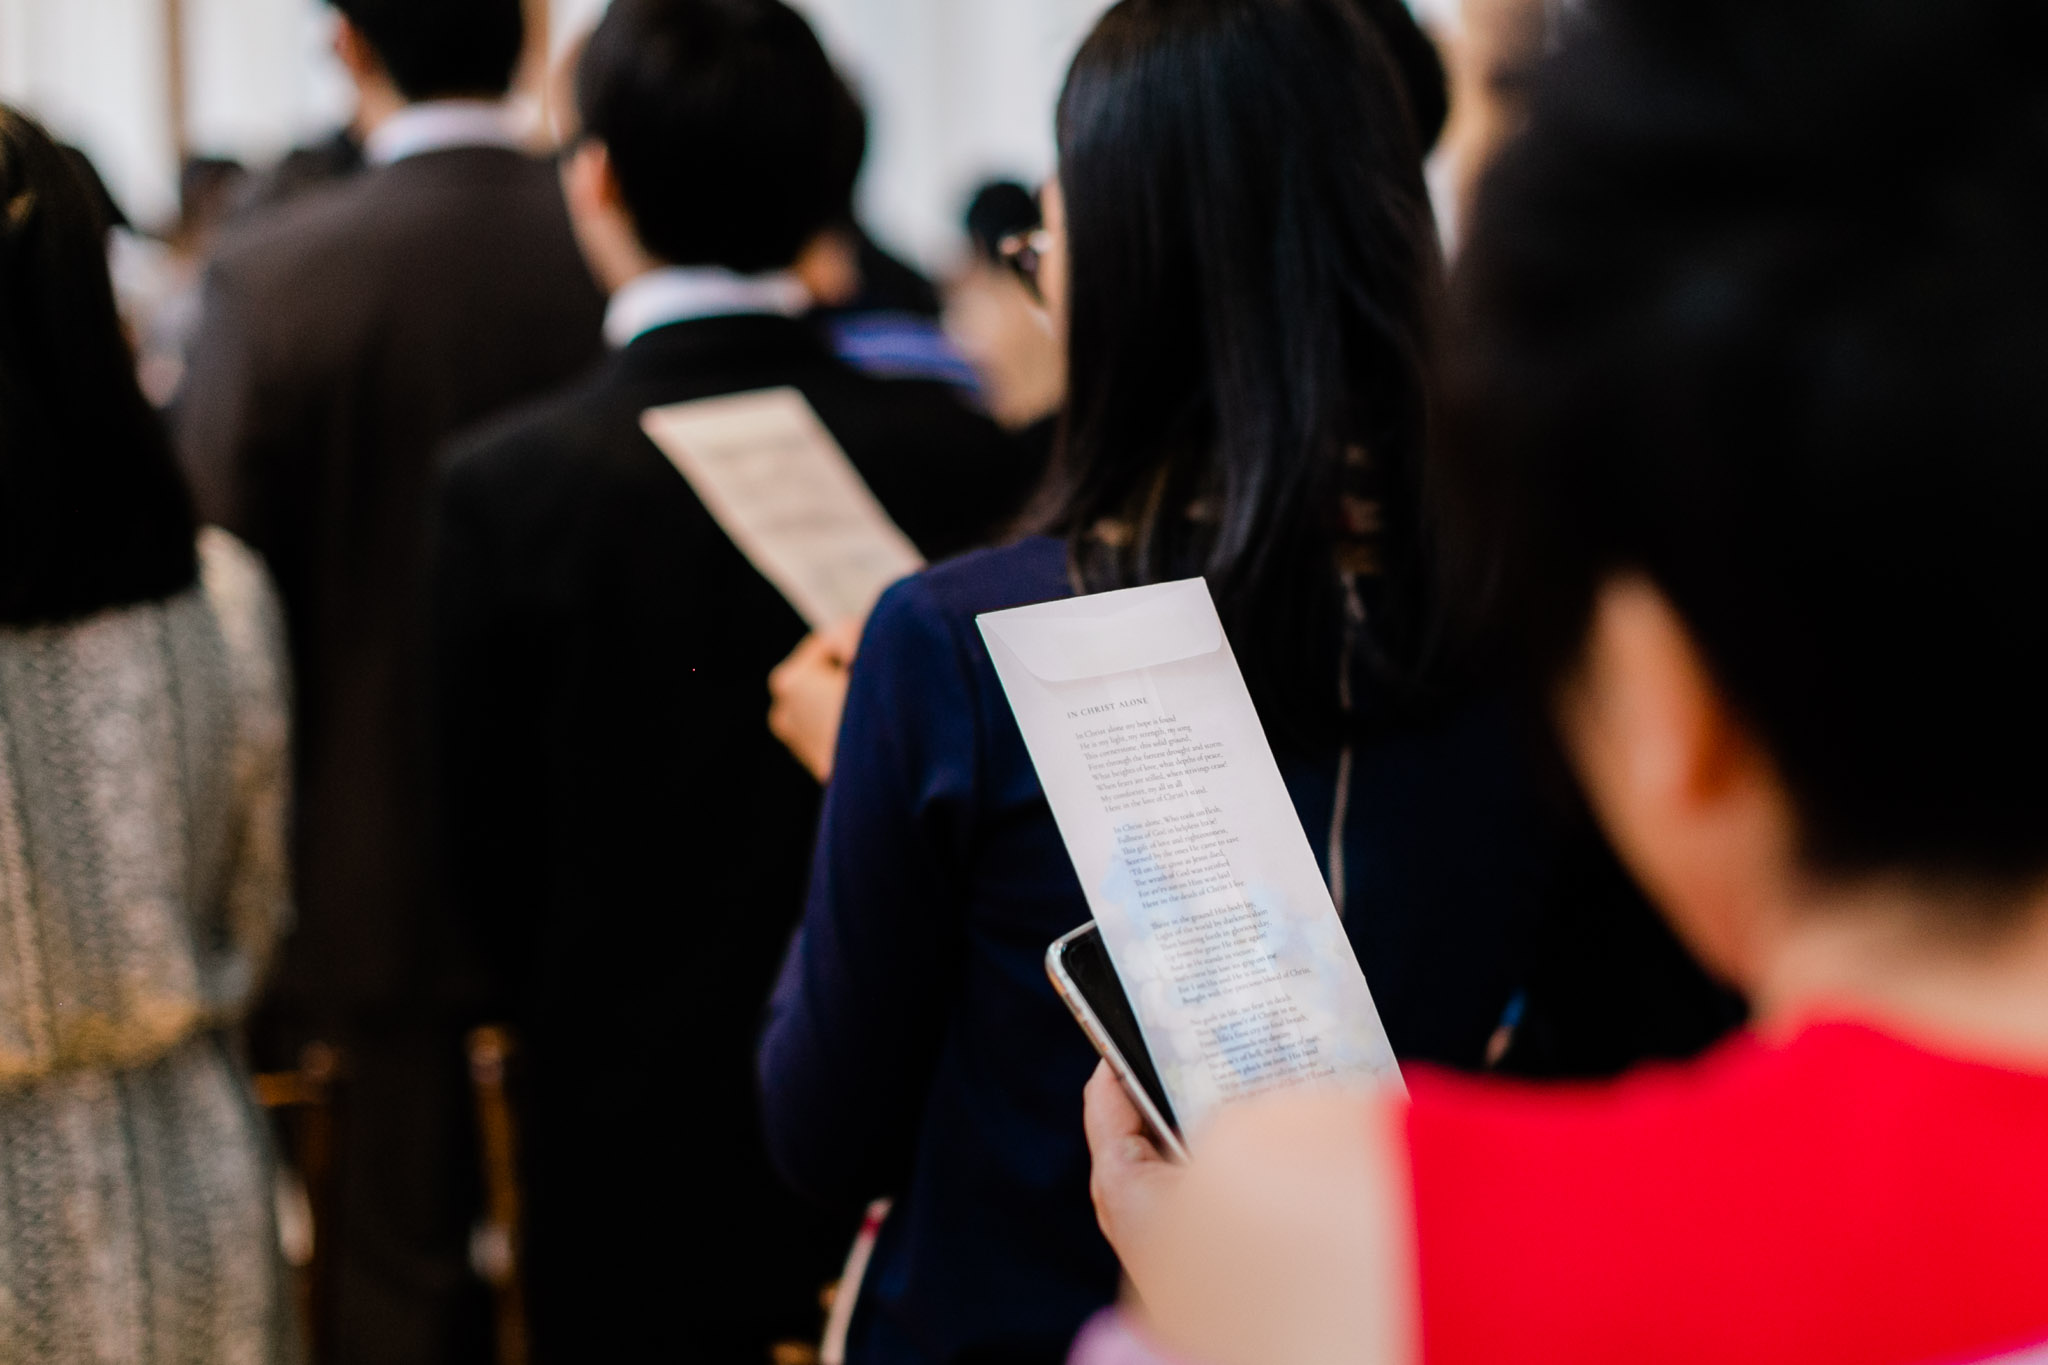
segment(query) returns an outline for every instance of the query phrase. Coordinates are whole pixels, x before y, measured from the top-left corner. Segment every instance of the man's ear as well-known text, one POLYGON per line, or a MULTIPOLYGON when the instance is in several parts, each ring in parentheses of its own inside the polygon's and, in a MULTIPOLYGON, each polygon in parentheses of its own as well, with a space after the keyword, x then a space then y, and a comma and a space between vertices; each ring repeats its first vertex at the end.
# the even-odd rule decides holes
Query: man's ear
POLYGON ((369 80, 382 80, 386 75, 382 61, 373 47, 354 22, 344 15, 336 15, 331 48, 358 85, 369 80))
POLYGON ((804 285, 812 299, 823 307, 838 307, 847 304, 858 294, 862 281, 857 248, 847 231, 839 227, 829 227, 816 234, 800 253, 792 266, 792 271, 804 285))
POLYGON ((575 235, 594 276, 608 293, 660 264, 643 248, 606 146, 601 141, 586 137, 565 154, 560 171, 563 193, 575 235))
POLYGON ((573 207, 585 211, 615 212, 624 209, 622 192, 605 143, 593 138, 584 138, 574 146, 564 161, 563 174, 565 190, 573 207))
POLYGON ((345 16, 337 16, 332 48, 345 69, 357 93, 358 105, 352 124, 357 137, 366 138, 376 127, 405 106, 406 101, 374 46, 359 28, 345 16))
POLYGON ((1576 768, 1591 802, 1617 851, 1691 948, 1711 968, 1742 988, 1753 978, 1761 938, 1775 921, 1797 848, 1791 804, 1774 763, 1718 685, 1683 619, 1649 580, 1631 576, 1611 580, 1598 595, 1580 668, 1561 694, 1560 720, 1576 768))

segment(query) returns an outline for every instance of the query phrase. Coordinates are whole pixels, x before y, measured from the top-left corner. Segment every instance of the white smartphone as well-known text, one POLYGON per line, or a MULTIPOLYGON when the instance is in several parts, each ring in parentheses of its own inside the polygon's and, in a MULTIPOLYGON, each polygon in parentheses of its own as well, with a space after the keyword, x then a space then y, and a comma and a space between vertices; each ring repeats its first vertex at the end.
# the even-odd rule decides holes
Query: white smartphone
POLYGON ((1134 1014, 1094 921, 1090 921, 1056 940, 1047 950, 1045 965, 1054 986, 1099 1054, 1108 1064, 1147 1123, 1155 1142, 1173 1159, 1184 1160, 1187 1154, 1173 1113, 1134 1014))

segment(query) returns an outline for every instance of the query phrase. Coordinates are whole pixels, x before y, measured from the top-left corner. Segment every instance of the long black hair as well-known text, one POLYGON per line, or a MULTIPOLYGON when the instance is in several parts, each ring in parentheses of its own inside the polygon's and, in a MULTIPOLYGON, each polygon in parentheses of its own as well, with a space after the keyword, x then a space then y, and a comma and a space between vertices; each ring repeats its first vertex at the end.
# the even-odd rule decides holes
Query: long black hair
POLYGON ((0 104, 0 623, 25 624, 73 619, 103 608, 159 598, 189 586, 196 578, 194 513, 165 429, 139 387, 132 356, 118 318, 106 260, 104 215, 66 154, 36 122, 0 104))
POLYGON ((1059 107, 1058 138, 1069 242, 1069 398, 1040 524, 1068 538, 1076 575, 1090 591, 1205 575, 1268 729, 1277 740, 1317 746, 1343 733, 1339 673, 1349 640, 1390 679, 1412 662, 1421 617, 1417 500, 1426 423, 1426 340, 1441 268, 1403 85, 1375 32, 1347 0, 1122 0, 1101 21, 1075 58, 1059 107), (1363 634, 1347 630, 1347 568, 1365 588, 1369 623, 1363 634))

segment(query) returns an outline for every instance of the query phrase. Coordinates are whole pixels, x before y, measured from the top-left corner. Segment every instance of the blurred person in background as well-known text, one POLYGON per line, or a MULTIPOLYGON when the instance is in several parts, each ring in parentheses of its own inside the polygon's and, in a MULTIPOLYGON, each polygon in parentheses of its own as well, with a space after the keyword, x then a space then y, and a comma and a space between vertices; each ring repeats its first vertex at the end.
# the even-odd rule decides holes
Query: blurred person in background
POLYGON ((868 117, 856 93, 842 76, 830 140, 837 180, 844 183, 843 206, 833 222, 811 240, 793 268, 813 299, 813 318, 823 326, 836 354, 849 365, 878 377, 934 380, 952 385, 977 402, 979 386, 975 370, 956 352, 939 323, 941 304, 937 288, 920 273, 879 246, 859 222, 853 201, 868 145, 868 117))
MULTIPOLYGON (((1192 1164, 1164 1164, 1106 1072, 1088 1090, 1098 1202, 1156 1344, 1208 1365, 1537 1361, 1884 1365, 2041 1358, 2048 1332, 2048 718, 2044 708, 2048 410, 2048 74, 2048 12, 2032 0, 1729 0, 1707 7, 1613 0, 1592 5, 1534 77, 1529 124, 1485 178, 1465 258, 1442 487, 1451 580, 1550 700, 1579 777, 1617 845, 1691 945, 1754 1002, 1755 1029, 1692 1066, 1559 1093, 1418 1076, 1407 1104, 1335 1092, 1257 1100, 1192 1135, 1192 1164)), ((1156 1360, 1145 1343, 1110 1328, 1079 1362, 1156 1360)))
POLYGON ((525 39, 521 0, 339 0, 343 41, 376 122, 367 131, 368 170, 249 220, 227 237, 206 279, 202 317, 175 415, 201 515, 238 533, 268 559, 287 606, 298 685, 300 916, 256 1037, 262 1063, 288 1067, 311 1040, 341 1045, 348 1070, 334 1222, 323 1232, 333 1253, 333 1360, 446 1361, 481 1341, 483 1296, 465 1267, 474 1185, 461 1174, 474 1150, 450 965, 453 949, 429 866, 424 628, 431 464, 448 434, 561 384, 598 359, 603 302, 576 248, 552 165, 523 151, 504 99, 525 39))
POLYGON ((962 223, 973 259, 989 264, 1002 264, 1002 244, 1005 239, 1040 228, 1043 224, 1036 197, 1027 187, 1015 181, 999 179, 983 183, 974 191, 964 212, 962 223))
POLYGON ((217 529, 200 533, 166 433, 140 389, 116 313, 103 244, 104 213, 58 147, 26 117, 0 106, 0 925, 0 1359, 50 1365, 160 1360, 281 1365, 301 1357, 273 1216, 269 1141, 235 1034, 290 914, 285 840, 289 777, 286 652, 277 602, 256 556, 217 529))
POLYGON ((974 369, 982 402, 999 423, 1015 434, 1042 461, 1048 465, 1066 380, 1061 343, 1032 281, 1042 223, 1035 196, 1016 182, 1000 181, 981 186, 968 205, 963 225, 969 242, 969 256, 947 285, 943 322, 949 341, 974 369))
POLYGON ((1432 186, 1447 247, 1454 254, 1461 223, 1469 212, 1476 189, 1493 157, 1518 130, 1525 115, 1530 82, 1564 6, 1561 0, 1461 0, 1456 31, 1445 36, 1451 82, 1450 118, 1444 128, 1440 155, 1432 166, 1432 186))
POLYGON ((243 185, 231 207, 235 217, 258 214, 293 200, 303 193, 355 175, 368 166, 364 147, 371 133, 389 117, 401 111, 408 100, 391 79, 385 63, 365 30, 345 17, 345 7, 336 6, 344 12, 336 18, 332 50, 356 95, 356 106, 347 124, 314 141, 294 147, 243 185))
MULTIPOLYGON (((1049 458, 1064 392, 1064 356, 1030 279, 1032 262, 1042 247, 1033 242, 1043 223, 1033 194, 1015 181, 995 180, 978 187, 963 214, 970 254, 947 287, 944 323, 949 339, 976 372, 982 398, 992 414, 1042 458, 1049 458)), ((1425 156, 1434 148, 1447 120, 1448 98, 1445 68, 1433 42, 1417 23, 1404 0, 1357 0, 1359 11, 1378 31, 1400 76, 1417 138, 1425 156)))
POLYGON ((229 158, 188 157, 180 170, 178 216, 155 236, 116 229, 110 247, 117 299, 135 349, 143 389, 155 405, 166 408, 182 385, 186 354, 199 321, 201 274, 248 178, 246 168, 229 158))
POLYGON ((154 406, 166 407, 182 381, 185 351, 198 322, 199 275, 248 173, 238 162, 221 158, 189 156, 179 171, 179 209, 176 218, 155 232, 138 228, 116 200, 88 154, 68 144, 61 147, 105 225, 104 237, 119 315, 136 360, 142 388, 154 406))
POLYGON ((1379 34, 1402 81, 1407 106, 1418 145, 1425 159, 1434 151, 1445 130, 1450 110, 1450 92, 1445 64, 1435 42, 1418 22, 1407 0, 1355 0, 1361 12, 1379 34))
POLYGON ((1376 32, 1349 0, 1124 0, 1081 46, 1059 106, 1057 178, 1047 186, 1038 284, 1067 343, 1067 406, 1039 535, 930 569, 885 594, 860 640, 820 831, 808 909, 778 984, 759 1060, 770 1147, 791 1183, 827 1201, 894 1196, 855 1312, 848 1360, 866 1362, 1059 1361, 1085 1317, 1115 1296, 1118 1267, 1091 1214, 1077 1098, 1095 1057, 1043 973, 1046 945, 1089 918, 1084 898, 974 621, 978 613, 1085 592, 1205 575, 1398 1054, 1478 1068, 1525 981, 1516 954, 1552 897, 1569 897, 1567 841, 1540 800, 1505 707, 1419 683, 1431 606, 1422 566, 1420 500, 1438 255, 1404 85, 1376 32))
POLYGON ((617 351, 590 380, 467 439, 452 461, 440 506, 435 633, 449 869, 471 936, 489 950, 500 1005, 523 1031, 531 1316, 537 1352, 552 1359, 762 1360, 775 1342, 817 1340, 820 1288, 836 1274, 860 1206, 816 1212, 782 1189, 764 1154, 751 1063, 760 1012, 800 907, 819 789, 762 727, 769 673, 805 633, 802 619, 739 550, 640 424, 649 407, 791 385, 803 395, 890 515, 927 555, 978 544, 1018 511, 1034 474, 998 429, 941 382, 865 375, 834 357, 793 263, 846 210, 849 171, 834 141, 844 91, 809 26, 780 0, 616 0, 583 49, 563 181, 582 247, 611 296, 605 332, 617 351))
POLYGON ((231 206, 232 217, 256 215, 294 199, 303 193, 359 173, 366 165, 359 126, 374 126, 379 118, 367 112, 376 108, 374 96, 382 90, 366 88, 354 61, 353 30, 339 29, 345 37, 339 48, 345 70, 349 72, 358 95, 356 120, 316 141, 292 148, 279 159, 252 176, 240 187, 231 206))

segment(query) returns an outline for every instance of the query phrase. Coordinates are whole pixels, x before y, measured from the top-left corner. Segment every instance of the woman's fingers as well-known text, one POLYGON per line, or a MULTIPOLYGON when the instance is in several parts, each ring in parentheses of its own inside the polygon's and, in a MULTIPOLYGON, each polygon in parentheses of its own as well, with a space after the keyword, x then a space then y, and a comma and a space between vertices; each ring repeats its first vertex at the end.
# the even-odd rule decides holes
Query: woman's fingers
POLYGON ((768 677, 771 705, 768 718, 769 729, 821 783, 830 780, 838 734, 849 683, 849 665, 858 644, 860 624, 856 620, 807 637, 768 677))
POLYGON ((1170 1168, 1180 1179, 1149 1215, 1139 1257, 1124 1262, 1145 1307, 1147 1324, 1165 1345, 1184 1355, 1222 1365, 1313 1365, 1339 1359, 1363 1365, 1410 1365, 1415 1358, 1412 1245, 1407 1236, 1405 1113, 1384 1095, 1310 1086, 1225 1106, 1200 1126, 1191 1162, 1170 1168))
POLYGON ((845 666, 850 666, 857 653, 865 624, 865 617, 853 617, 842 621, 810 637, 817 645, 822 656, 845 666))
POLYGON ((1131 1160, 1163 1159, 1147 1135, 1142 1116, 1107 1063, 1099 1062, 1084 1092, 1084 1123, 1091 1149, 1116 1147, 1131 1160), (1134 1140, 1141 1145, 1134 1147, 1127 1145, 1134 1140))
POLYGON ((1092 1158, 1091 1193, 1104 1234, 1121 1255, 1129 1257, 1144 1240, 1162 1195, 1171 1188, 1178 1173, 1147 1134, 1142 1117, 1107 1064, 1100 1062, 1084 1093, 1084 1127, 1092 1158))

